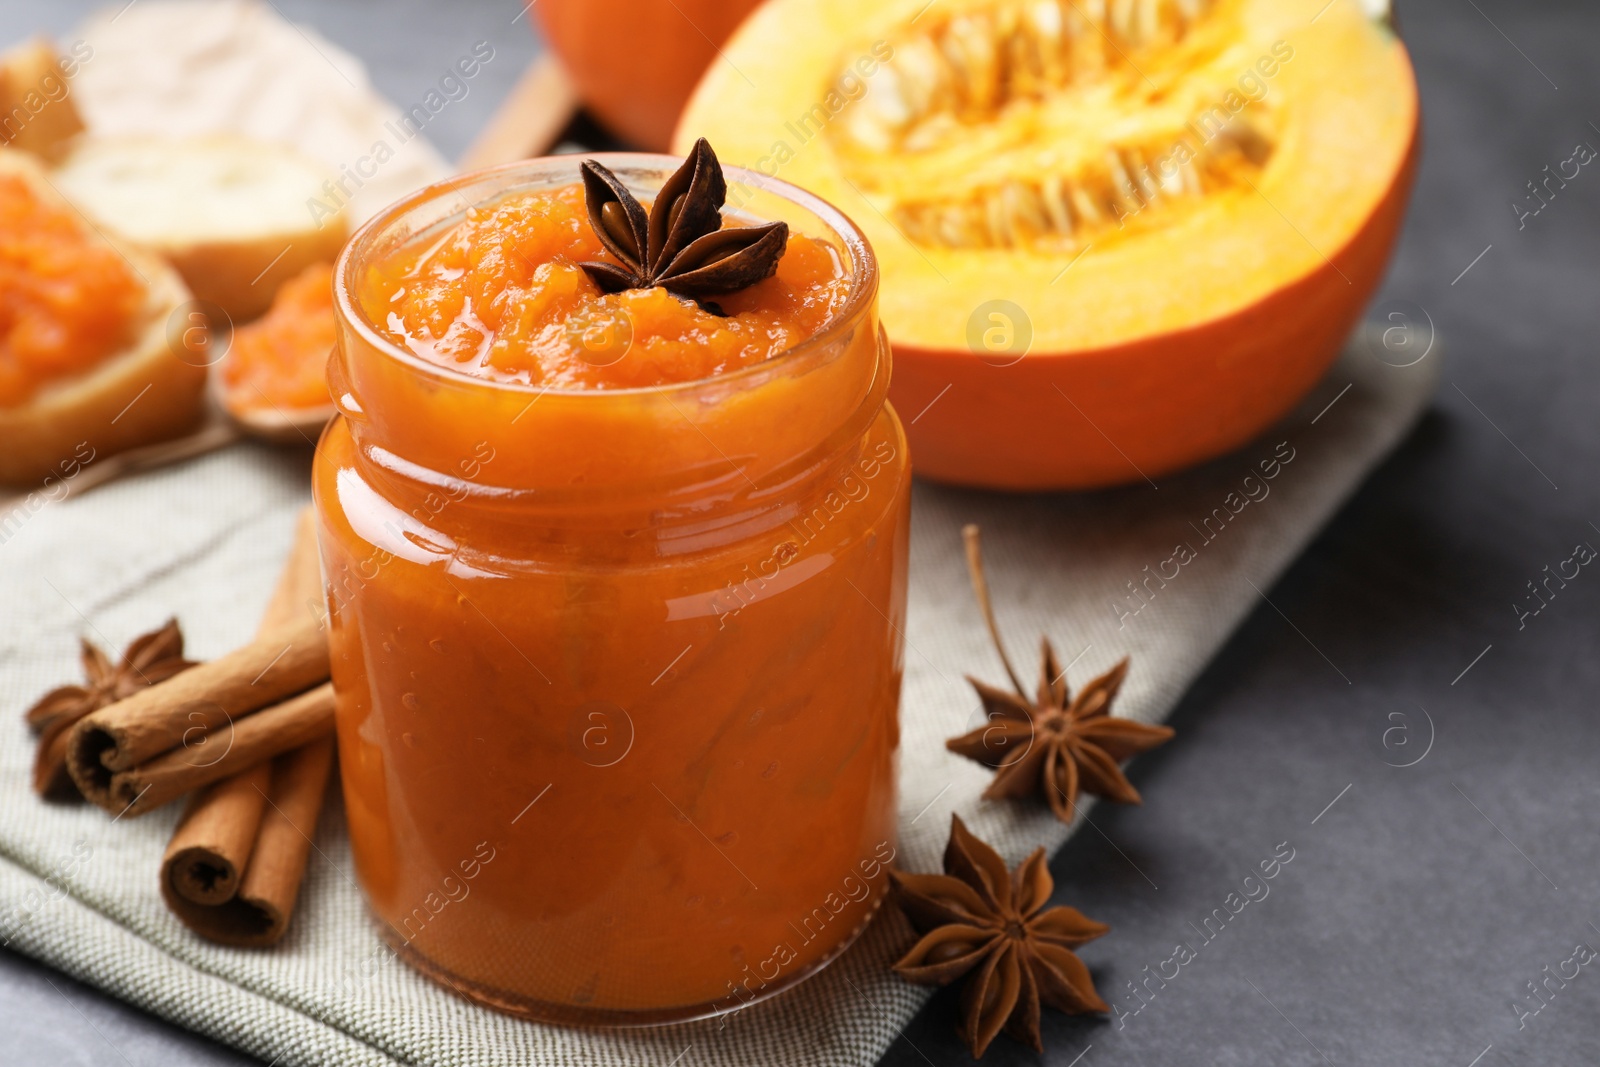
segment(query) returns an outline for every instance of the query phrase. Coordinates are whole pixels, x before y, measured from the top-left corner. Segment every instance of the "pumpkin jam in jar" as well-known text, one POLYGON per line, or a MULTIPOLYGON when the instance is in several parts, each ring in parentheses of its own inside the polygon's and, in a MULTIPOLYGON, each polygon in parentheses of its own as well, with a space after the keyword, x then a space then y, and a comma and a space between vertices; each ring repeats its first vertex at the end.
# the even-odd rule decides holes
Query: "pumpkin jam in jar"
MULTIPOLYGON (((479 1001, 544 1021, 597 1025, 668 1022, 736 1008, 799 981, 844 949, 881 902, 895 850, 897 711, 902 665, 909 470, 900 422, 886 403, 890 354, 878 322, 876 265, 860 232, 833 208, 786 184, 728 168, 734 225, 783 220, 791 233, 775 275, 739 291, 691 301, 655 287, 604 294, 578 263, 608 259, 589 222, 574 158, 519 163, 440 183, 390 208, 353 237, 334 273, 339 342, 328 375, 340 414, 320 443, 314 483, 329 600, 343 786, 355 859, 364 890, 391 943, 415 966, 479 1001)), ((677 163, 654 155, 600 156, 646 206, 677 163)))

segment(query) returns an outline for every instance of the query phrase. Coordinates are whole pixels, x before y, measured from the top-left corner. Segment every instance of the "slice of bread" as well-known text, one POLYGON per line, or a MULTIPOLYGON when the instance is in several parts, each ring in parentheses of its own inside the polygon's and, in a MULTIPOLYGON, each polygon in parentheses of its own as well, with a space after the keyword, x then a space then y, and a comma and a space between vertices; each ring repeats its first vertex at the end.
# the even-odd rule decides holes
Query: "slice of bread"
POLYGON ((83 131, 84 124, 69 94, 68 71, 76 69, 77 60, 62 60, 49 40, 38 38, 0 55, 0 144, 32 153, 53 161, 65 155, 76 135, 83 131))
MULTIPOLYGON (((169 342, 170 323, 190 296, 177 272, 161 259, 84 223, 89 240, 109 242, 145 281, 145 299, 131 344, 78 375, 51 381, 20 406, 0 407, 0 483, 23 484, 70 477, 95 460, 130 448, 181 435, 197 425, 203 413, 207 369, 204 348, 177 356, 169 342)), ((53 203, 63 202, 32 155, 0 147, 0 175, 18 175, 28 181, 40 199, 53 203)))
POLYGON ((288 148, 228 134, 186 139, 138 137, 81 140, 56 171, 53 179, 72 200, 131 240, 161 254, 176 267, 197 299, 216 302, 238 325, 266 311, 280 285, 314 262, 332 262, 348 236, 344 215, 318 218, 310 203, 325 199, 323 169, 288 148))

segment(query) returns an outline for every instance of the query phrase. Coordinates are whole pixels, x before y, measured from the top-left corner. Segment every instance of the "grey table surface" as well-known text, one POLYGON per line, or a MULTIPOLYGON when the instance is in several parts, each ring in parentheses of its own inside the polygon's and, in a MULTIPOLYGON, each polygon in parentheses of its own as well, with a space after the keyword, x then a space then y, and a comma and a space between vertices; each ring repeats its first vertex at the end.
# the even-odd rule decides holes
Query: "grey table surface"
MULTIPOLYGON (((1044 1062, 1060 1067, 1163 1064, 1408 1065, 1592 1064, 1600 1060, 1600 972, 1576 946, 1600 946, 1600 840, 1593 830, 1600 748, 1600 579, 1582 571, 1534 616, 1527 590, 1585 541, 1600 545, 1600 366, 1594 340, 1600 329, 1600 176, 1583 171, 1521 229, 1510 204, 1583 141, 1600 146, 1600 8, 1585 1, 1401 0, 1399 18, 1422 82, 1426 153, 1403 243, 1374 310, 1402 300, 1426 310, 1449 354, 1440 395, 1419 429, 1314 543, 1193 688, 1172 719, 1181 740, 1135 765, 1144 809, 1100 808, 1097 833, 1080 833, 1054 860, 1058 898, 1113 926, 1095 979, 1126 1015, 1102 1022, 1046 1014, 1044 1062), (1270 890, 1208 941, 1203 922, 1280 841, 1297 855, 1270 890), (1174 978, 1170 958, 1181 941, 1195 952, 1174 978)), ((379 89, 402 105, 419 98, 467 44, 491 40, 497 59, 428 133, 448 157, 464 149, 538 47, 518 0, 274 1, 285 16, 309 23, 366 61, 379 89)), ((12 953, 0 952, 0 1063, 207 1067, 256 1061, 164 1023, 12 953)), ((945 991, 912 1023, 882 1061, 894 1067, 971 1062, 948 1028, 955 995, 945 991)), ((0 0, 0 44, 40 29, 64 32, 94 5, 78 0, 0 0)), ((1002 1037, 984 1059, 995 1064, 1038 1062, 1036 1054, 1002 1037)))

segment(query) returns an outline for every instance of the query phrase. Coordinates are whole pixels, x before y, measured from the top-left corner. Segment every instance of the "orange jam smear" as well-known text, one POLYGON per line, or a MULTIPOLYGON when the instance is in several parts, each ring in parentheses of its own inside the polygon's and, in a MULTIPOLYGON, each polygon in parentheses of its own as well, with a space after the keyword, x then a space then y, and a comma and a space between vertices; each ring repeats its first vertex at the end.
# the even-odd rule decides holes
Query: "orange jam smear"
POLYGON ((94 238, 69 208, 45 201, 21 177, 0 175, 0 407, 14 407, 27 401, 48 383, 89 370, 129 343, 144 296, 143 285, 123 256, 107 243, 94 238))
POLYGON ((822 242, 792 233, 775 275, 741 291, 713 299, 725 316, 658 288, 605 294, 577 264, 585 260, 614 261, 591 230, 580 185, 516 194, 468 212, 466 218, 434 246, 377 265, 368 287, 368 312, 392 340, 432 363, 491 380, 573 389, 648 387, 699 380, 762 362, 814 335, 843 304, 851 286, 835 249, 822 242))
POLYGON ((221 369, 230 408, 250 410, 266 407, 291 410, 325 406, 330 400, 326 379, 327 359, 337 340, 332 294, 332 265, 315 263, 281 287, 266 315, 236 331, 229 354, 221 369))

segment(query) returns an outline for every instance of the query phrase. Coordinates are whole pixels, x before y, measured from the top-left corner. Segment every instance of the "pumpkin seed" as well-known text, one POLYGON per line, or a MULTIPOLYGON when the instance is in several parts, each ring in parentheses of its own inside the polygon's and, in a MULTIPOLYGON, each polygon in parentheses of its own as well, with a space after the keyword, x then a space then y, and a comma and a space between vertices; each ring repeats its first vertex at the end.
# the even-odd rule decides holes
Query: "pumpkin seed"
POLYGON ((1149 145, 1110 146, 1099 164, 1072 176, 1053 172, 1036 178, 1017 176, 955 196, 900 202, 890 214, 907 238, 920 245, 949 248, 983 248, 1076 247, 1148 211, 1167 211, 1227 188, 1244 186, 1244 180, 1268 163, 1274 147, 1268 132, 1239 116, 1210 141, 1196 148, 1193 137, 1170 142, 1162 152, 1149 145))

